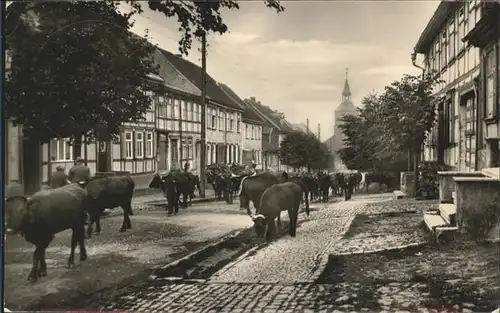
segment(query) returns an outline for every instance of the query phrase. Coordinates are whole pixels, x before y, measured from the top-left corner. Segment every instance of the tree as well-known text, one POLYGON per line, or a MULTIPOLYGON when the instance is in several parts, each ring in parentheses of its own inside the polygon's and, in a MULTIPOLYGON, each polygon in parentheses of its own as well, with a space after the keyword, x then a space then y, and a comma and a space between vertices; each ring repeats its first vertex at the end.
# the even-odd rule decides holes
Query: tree
POLYGON ((283 164, 297 168, 306 167, 309 169, 317 169, 328 168, 330 161, 330 155, 325 144, 321 143, 319 139, 312 134, 306 134, 302 132, 294 132, 287 135, 280 145, 280 159, 283 164))
MULTIPOLYGON (((189 50, 191 49, 193 37, 200 39, 204 33, 216 33, 223 34, 227 32, 228 28, 221 15, 222 9, 238 10, 239 6, 238 2, 234 0, 203 1, 173 0, 151 0, 146 2, 150 9, 162 13, 168 18, 177 18, 179 24, 179 30, 182 34, 179 44, 179 51, 183 54, 187 55, 189 50)), ((284 8, 281 4, 279 0, 265 0, 264 2, 267 7, 276 10, 277 13, 283 12, 284 8)), ((141 1, 132 1, 128 0, 127 2, 132 8, 130 15, 143 13, 141 1)), ((113 2, 118 5, 118 1, 113 2)))
MULTIPOLYGON (((88 2, 15 2, 9 8, 10 12, 6 19, 6 45, 12 56, 11 71, 5 83, 5 107, 6 117, 12 119, 14 124, 22 124, 25 135, 46 142, 57 137, 74 139, 77 143, 84 137, 106 141, 116 138, 123 123, 140 121, 151 104, 151 98, 144 93, 153 87, 146 75, 158 73, 151 56, 155 48, 147 40, 129 32, 132 23, 128 14, 120 14, 113 3, 96 1, 88 2)), ((80 155, 79 149, 74 154, 80 155)))
MULTIPOLYGON (((383 104, 381 112, 383 121, 386 126, 386 130, 391 134, 394 141, 400 147, 406 151, 410 151, 414 159, 413 163, 415 176, 417 178, 422 145, 425 141, 426 137, 434 125, 436 118, 436 111, 437 104, 441 99, 433 95, 433 88, 439 81, 436 77, 435 73, 431 72, 421 76, 405 75, 398 81, 395 81, 386 87, 381 99, 383 104)), ((414 192, 418 191, 418 179, 415 179, 414 192)))
POLYGON ((348 115, 343 118, 343 124, 339 125, 345 136, 344 141, 345 148, 339 150, 340 156, 348 168, 363 170, 392 171, 403 169, 407 159, 407 155, 401 152, 391 133, 387 132, 382 117, 382 109, 383 105, 381 97, 376 94, 370 94, 362 100, 363 107, 358 110, 358 115, 348 115))

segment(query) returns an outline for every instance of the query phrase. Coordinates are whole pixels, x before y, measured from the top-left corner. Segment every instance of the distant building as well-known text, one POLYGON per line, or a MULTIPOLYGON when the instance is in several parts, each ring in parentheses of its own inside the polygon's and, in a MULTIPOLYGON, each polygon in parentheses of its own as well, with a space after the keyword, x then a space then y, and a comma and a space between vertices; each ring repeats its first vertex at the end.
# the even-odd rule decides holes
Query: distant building
POLYGON ((345 137, 340 127, 342 123, 342 118, 347 115, 357 115, 357 107, 353 103, 351 97, 351 92, 346 71, 346 76, 344 86, 342 93, 342 98, 341 102, 335 110, 334 115, 335 124, 334 125, 334 132, 333 136, 328 139, 324 142, 327 146, 333 157, 334 164, 338 164, 342 163, 338 154, 338 150, 344 148, 343 140, 345 137))

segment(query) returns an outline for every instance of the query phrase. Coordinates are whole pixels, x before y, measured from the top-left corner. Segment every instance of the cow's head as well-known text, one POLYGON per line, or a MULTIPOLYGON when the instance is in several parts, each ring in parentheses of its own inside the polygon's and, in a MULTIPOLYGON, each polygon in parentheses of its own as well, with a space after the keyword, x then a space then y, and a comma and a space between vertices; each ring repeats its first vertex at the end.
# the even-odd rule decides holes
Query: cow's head
POLYGON ((259 214, 257 215, 251 216, 252 219, 254 223, 254 228, 257 235, 257 236, 262 237, 265 235, 266 227, 266 219, 264 215, 259 214))
POLYGON ((5 199, 5 229, 9 232, 16 233, 20 231, 24 223, 29 220, 28 207, 27 209, 29 198, 22 196, 15 196, 13 197, 9 197, 5 199))

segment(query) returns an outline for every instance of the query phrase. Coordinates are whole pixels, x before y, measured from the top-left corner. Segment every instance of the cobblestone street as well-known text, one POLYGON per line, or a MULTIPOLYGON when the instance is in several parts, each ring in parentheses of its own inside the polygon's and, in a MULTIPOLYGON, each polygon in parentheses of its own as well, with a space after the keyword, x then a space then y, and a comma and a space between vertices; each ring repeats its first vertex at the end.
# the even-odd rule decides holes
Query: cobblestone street
MULTIPOLYGON (((361 196, 354 198, 350 201, 343 201, 331 203, 317 211, 312 212, 308 218, 305 214, 299 215, 299 220, 305 219, 298 229, 296 238, 286 236, 270 244, 253 255, 245 258, 240 262, 233 264, 212 276, 211 281, 234 282, 257 282, 261 281, 272 282, 290 283, 310 280, 322 257, 334 250, 337 242, 348 229, 353 217, 362 212, 366 204, 371 202, 389 199, 388 197, 361 196)), ((322 206, 320 203, 313 206, 322 206)))

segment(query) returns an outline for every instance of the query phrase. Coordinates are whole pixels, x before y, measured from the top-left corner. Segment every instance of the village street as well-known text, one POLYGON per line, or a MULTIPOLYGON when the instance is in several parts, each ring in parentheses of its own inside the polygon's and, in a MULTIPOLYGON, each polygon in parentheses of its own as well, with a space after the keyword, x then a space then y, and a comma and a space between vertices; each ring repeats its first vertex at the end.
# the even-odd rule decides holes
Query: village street
MULTIPOLYGON (((283 231, 279 238, 267 245, 259 245, 219 269, 212 275, 183 279, 167 274, 153 273, 154 279, 148 279, 146 274, 124 284, 60 305, 61 307, 159 312, 294 312, 302 309, 309 312, 398 311, 440 312, 444 310, 467 313, 491 309, 495 304, 493 295, 498 292, 497 247, 434 247, 428 243, 425 231, 419 227, 422 212, 436 205, 436 201, 392 200, 389 194, 376 195, 357 195, 350 201, 336 200, 327 204, 313 204, 310 217, 300 214, 297 238, 291 238, 283 231)), ((68 252, 66 246, 61 252, 61 245, 52 245, 50 275, 41 281, 40 286, 28 287, 11 294, 25 296, 28 290, 46 290, 59 281, 59 286, 74 284, 85 276, 88 291, 97 276, 110 284, 118 275, 122 279, 133 271, 145 270, 163 258, 166 265, 171 259, 173 242, 202 240, 200 236, 215 238, 225 233, 251 225, 251 221, 239 212, 236 205, 210 204, 198 204, 171 221, 163 220, 155 222, 164 225, 171 223, 178 233, 185 232, 182 241, 171 231, 153 235, 152 219, 159 211, 138 213, 133 220, 135 227, 129 240, 116 242, 121 235, 113 235, 115 242, 111 243, 101 235, 102 244, 89 243, 91 259, 69 274, 63 266, 68 252), (137 237, 139 228, 143 228, 141 237, 137 237), (56 246, 60 252, 54 261, 56 246), (219 213, 200 213, 213 210, 219 213), (188 223, 194 228, 186 230, 188 223)), ((118 223, 119 218, 105 219, 107 239, 118 223)), ((7 257, 12 259, 14 250, 7 247, 7 257)), ((199 259, 199 263, 207 263, 206 259, 199 259)), ((196 263, 189 271, 195 272, 196 263)), ((29 260, 26 256, 26 269, 29 260)))
POLYGON ((103 288, 111 288, 121 283, 125 284, 146 279, 152 273, 151 268, 169 263, 224 236, 250 226, 252 220, 235 205, 229 205, 213 201, 197 203, 173 217, 168 217, 163 207, 147 203, 153 201, 157 203, 164 199, 162 195, 156 194, 134 198, 132 222, 132 229, 124 233, 117 232, 122 221, 121 209, 115 209, 110 216, 101 220, 102 233, 86 241, 88 260, 84 262, 76 261, 76 268, 68 270, 66 265, 70 250, 70 230, 58 234, 47 250, 48 275, 35 284, 29 284, 26 279, 32 264, 33 245, 26 242, 21 236, 7 235, 5 242, 5 275, 4 284, 6 307, 13 310, 20 310, 43 304, 53 307, 58 306, 58 301, 80 295, 94 292, 103 288))

